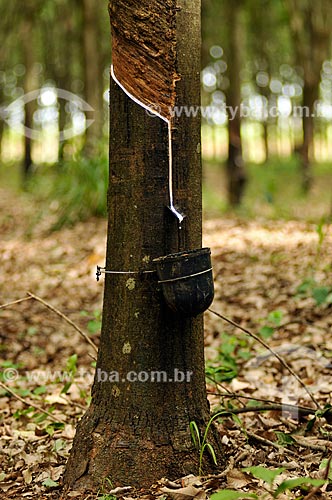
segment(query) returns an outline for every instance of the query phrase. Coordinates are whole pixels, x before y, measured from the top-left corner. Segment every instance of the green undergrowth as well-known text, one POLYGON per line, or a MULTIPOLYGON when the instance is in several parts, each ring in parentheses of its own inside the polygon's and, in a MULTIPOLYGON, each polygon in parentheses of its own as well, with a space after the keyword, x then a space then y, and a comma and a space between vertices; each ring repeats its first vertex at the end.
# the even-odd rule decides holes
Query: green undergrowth
MULTIPOLYGON (((320 219, 331 220, 332 210, 332 197, 331 193, 332 177, 332 164, 313 164, 313 187, 306 196, 301 189, 301 175, 298 158, 292 157, 283 159, 273 158, 264 164, 247 164, 248 180, 242 204, 239 208, 230 210, 227 201, 225 166, 221 161, 203 161, 203 205, 205 218, 218 217, 227 214, 249 219, 254 218, 300 220, 318 223, 320 219)), ((25 188, 40 210, 35 219, 38 224, 38 217, 44 217, 50 214, 52 219, 51 229, 57 229, 96 216, 106 217, 106 199, 108 184, 108 159, 104 151, 92 158, 77 157, 59 164, 51 165, 41 165, 35 168, 25 188)), ((1 164, 0 169, 0 185, 19 193, 21 181, 19 164, 1 164)))
POLYGON ((47 210, 52 218, 51 230, 57 230, 64 226, 73 224, 79 221, 83 221, 93 217, 106 217, 106 204, 108 184, 108 160, 106 156, 101 157, 97 157, 90 159, 81 157, 55 166, 44 168, 40 167, 31 178, 28 185, 28 191, 40 201, 43 211, 47 206, 47 210))
POLYGON ((93 158, 86 158, 81 156, 56 164, 43 164, 33 167, 32 172, 28 180, 23 185, 20 165, 16 163, 0 164, 0 183, 3 189, 8 190, 34 206, 30 219, 30 225, 26 233, 42 222, 52 230, 58 230, 65 226, 69 226, 81 221, 85 221, 92 217, 106 217, 107 209, 108 169, 108 159, 104 151, 93 158))
MULTIPOLYGON (((252 346, 254 340, 244 333, 240 333, 237 331, 233 333, 227 332, 221 332, 219 335, 220 342, 214 358, 207 361, 205 371, 208 382, 218 384, 224 382, 229 381, 238 376, 241 366, 252 357, 253 353, 252 346)), ((276 310, 270 312, 265 318, 261 318, 259 322, 260 324, 257 334, 263 341, 267 341, 277 331, 281 324, 283 316, 282 311, 276 310)))
MULTIPOLYGON (((308 476, 286 479, 282 481, 278 484, 278 478, 281 477, 285 470, 283 467, 274 469, 261 466, 242 468, 242 472, 262 482, 263 483, 266 494, 265 498, 280 498, 286 492, 291 492, 296 493, 296 498, 300 499, 309 498, 309 496, 303 497, 313 488, 318 488, 329 482, 328 480, 322 479, 315 479, 308 476)), ((225 489, 212 495, 210 500, 228 500, 255 499, 264 498, 264 496, 253 493, 247 493, 243 491, 238 491, 229 489, 225 489)), ((323 463, 323 467, 327 467, 323 463)))
POLYGON ((217 217, 226 213, 234 214, 246 218, 289 219, 302 220, 313 222, 317 222, 322 218, 330 219, 332 215, 332 197, 331 193, 332 177, 332 164, 314 164, 312 170, 314 179, 312 189, 307 195, 303 193, 301 185, 301 174, 298 159, 294 157, 288 158, 274 158, 263 164, 247 164, 248 181, 242 203, 238 209, 230 210, 227 203, 225 167, 221 161, 203 161, 204 178, 203 183, 203 204, 205 217, 217 217))

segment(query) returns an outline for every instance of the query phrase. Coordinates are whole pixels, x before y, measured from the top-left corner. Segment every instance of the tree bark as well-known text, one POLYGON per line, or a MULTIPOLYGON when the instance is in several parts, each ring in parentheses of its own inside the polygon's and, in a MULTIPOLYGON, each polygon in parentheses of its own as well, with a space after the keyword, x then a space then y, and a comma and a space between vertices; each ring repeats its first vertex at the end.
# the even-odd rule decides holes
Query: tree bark
MULTIPOLYGON (((0 164, 2 160, 2 146, 3 142, 4 128, 4 121, 1 117, 0 120, 0 164)), ((0 91, 0 96, 1 102, 3 102, 1 90, 0 91)))
MULTIPOLYGON (((198 471, 198 453, 193 444, 189 427, 190 421, 195 421, 202 432, 208 423, 209 411, 206 395, 204 361, 203 316, 188 318, 175 315, 165 306, 155 273, 136 275, 106 275, 105 282, 102 329, 91 406, 79 424, 65 475, 65 484, 69 487, 84 489, 99 487, 103 478, 109 477, 113 485, 129 485, 146 488, 163 476, 172 479, 198 471), (133 370, 137 376, 148 377, 146 381, 128 382, 127 375, 133 370), (167 375, 167 381, 152 381, 153 370, 167 375), (176 374, 186 378, 176 383, 176 374)), ((200 117, 175 117, 173 139, 173 176, 175 200, 186 216, 180 230, 176 218, 167 207, 169 203, 168 182, 168 135, 167 124, 158 118, 149 116, 143 108, 129 99, 115 82, 111 80, 110 122, 111 126, 108 210, 109 214, 106 269, 130 271, 154 270, 152 259, 173 252, 201 248, 201 192, 200 117)), ((176 82, 176 105, 200 105, 200 1, 172 0, 167 3, 176 11, 176 66, 181 79, 176 82)), ((221 447, 216 429, 212 427, 209 440, 213 445, 218 458, 222 461, 221 447)), ((205 463, 206 471, 213 471, 213 465, 207 457, 205 463)), ((136 3, 132 0, 126 3, 131 13, 136 3)), ((117 0, 112 0, 112 10, 118 6, 117 0)))
MULTIPOLYGON (((269 124, 271 123, 271 119, 268 111, 268 116, 266 116, 262 123, 263 129, 263 134, 264 154, 265 158, 264 163, 268 163, 270 155, 269 140, 269 124)), ((269 88, 268 86, 264 87, 260 87, 259 89, 259 93, 263 96, 265 97, 266 101, 267 110, 269 110, 270 105, 269 101, 270 97, 270 93, 269 88)), ((266 69, 268 74, 269 74, 270 76, 271 72, 268 62, 267 65, 266 69)))
MULTIPOLYGON (((30 7, 27 6, 25 19, 22 24, 21 35, 25 69, 24 84, 24 92, 26 94, 38 88, 34 51, 32 40, 33 32, 33 15, 30 7)), ((24 137, 24 152, 22 176, 23 178, 23 183, 25 183, 31 173, 32 167, 32 141, 30 136, 27 132, 24 137)), ((24 124, 27 129, 33 129, 33 116, 35 109, 35 102, 31 100, 25 103, 25 115, 24 124)))
POLYGON ((318 98, 318 84, 312 85, 305 79, 303 90, 303 116, 302 120, 303 136, 303 142, 300 148, 301 165, 302 173, 302 186, 304 191, 308 192, 312 184, 311 159, 314 142, 314 123, 315 103, 318 98))
POLYGON ((330 0, 317 0, 314 2, 303 3, 298 0, 288 0, 287 3, 290 14, 290 25, 294 42, 296 59, 302 66, 304 75, 303 98, 303 115, 302 119, 303 139, 301 146, 297 148, 300 154, 302 175, 302 186, 304 191, 308 192, 312 184, 311 153, 313 149, 314 141, 315 108, 314 105, 319 96, 319 91, 320 73, 323 62, 328 57, 332 26, 331 20, 332 10, 332 6, 330 0))
POLYGON ((270 157, 269 140, 269 129, 267 121, 264 121, 263 124, 263 140, 265 157, 264 163, 268 163, 270 157))
POLYGON ((103 71, 101 67, 100 58, 98 24, 97 20, 98 4, 97 0, 83 0, 83 31, 84 53, 84 69, 85 73, 84 77, 85 85, 85 101, 94 109, 93 116, 94 122, 86 131, 84 151, 87 156, 91 156, 96 153, 98 144, 100 143, 103 133, 103 71))
MULTIPOLYGON (((74 68, 78 65, 75 59, 75 44, 77 37, 77 33, 76 18, 72 14, 77 7, 73 1, 68 1, 64 4, 56 4, 55 18, 52 23, 46 22, 44 26, 44 37, 46 41, 45 52, 44 56, 47 75, 56 82, 57 87, 68 91, 72 90, 72 83, 74 79, 74 68)), ((63 139, 62 134, 66 127, 67 123, 67 113, 66 109, 67 101, 63 99, 58 99, 58 109, 59 113, 58 124, 59 135, 58 150, 58 166, 62 163, 65 158, 65 151, 68 141, 63 139)), ((80 32, 83 27, 80 25, 80 32)))
POLYGON ((228 127, 229 140, 228 149, 227 171, 228 183, 228 195, 230 206, 237 206, 241 204, 245 186, 247 181, 247 176, 245 170, 242 153, 241 124, 241 118, 240 114, 241 104, 241 82, 240 78, 241 62, 241 48, 243 35, 240 22, 241 10, 241 2, 235 2, 228 6, 228 20, 229 48, 229 73, 230 85, 227 94, 227 104, 233 111, 238 110, 233 117, 229 112, 228 127))

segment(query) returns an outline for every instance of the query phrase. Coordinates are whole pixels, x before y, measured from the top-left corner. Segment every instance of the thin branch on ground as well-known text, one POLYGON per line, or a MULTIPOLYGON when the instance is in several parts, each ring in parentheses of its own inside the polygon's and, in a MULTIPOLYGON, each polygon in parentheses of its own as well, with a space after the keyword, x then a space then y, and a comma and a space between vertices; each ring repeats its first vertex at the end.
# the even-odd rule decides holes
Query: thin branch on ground
MULTIPOLYGON (((226 394, 232 394, 228 388, 220 383, 220 382, 215 381, 211 376, 207 375, 206 378, 210 380, 212 382, 218 386, 216 387, 221 387, 226 394)), ((244 407, 246 405, 239 399, 241 398, 237 395, 234 395, 234 399, 237 399, 239 404, 244 407)), ((210 394, 212 394, 211 392, 210 394)), ((217 395, 219 395, 218 393, 217 395)))
POLYGON ((305 320, 301 319, 293 319, 279 325, 276 325, 275 329, 279 330, 288 326, 291 325, 295 324, 304 325, 306 324, 305 320))
POLYGON ((230 324, 236 328, 239 329, 251 337, 262 345, 274 355, 279 361, 289 372, 297 381, 303 388, 306 392, 315 405, 317 409, 321 409, 319 404, 311 392, 301 379, 286 361, 263 340, 249 330, 245 328, 240 325, 217 312, 211 309, 208 309, 211 313, 230 324))
MULTIPOLYGON (((243 398, 248 400, 261 402, 266 404, 266 406, 249 407, 243 406, 243 408, 237 410, 238 413, 243 413, 251 410, 254 411, 268 411, 266 410, 287 411, 291 412, 294 411, 298 411, 302 415, 316 415, 317 410, 307 407, 285 403, 278 403, 272 400, 258 398, 251 396, 247 396, 231 393, 224 393, 207 391, 207 394, 218 396, 221 398, 232 399, 239 399, 243 398)), ((325 411, 324 414, 330 415, 332 413, 329 411, 325 411)), ((229 410, 232 412, 234 410, 229 410)), ((217 411, 214 413, 218 413, 217 411)))
POLYGON ((276 404, 270 404, 257 406, 253 407, 254 406, 239 408, 231 409, 223 408, 213 413, 215 415, 221 412, 223 413, 237 414, 253 412, 278 411, 285 411, 291 413, 295 411, 300 415, 305 416, 311 415, 315 415, 316 410, 308 408, 296 406, 296 405, 283 404, 279 404, 275 403, 276 404))
POLYGON ((20 396, 14 391, 9 387, 7 385, 0 381, 0 387, 1 387, 8 392, 14 397, 25 405, 33 408, 48 416, 50 419, 57 423, 60 422, 64 424, 66 424, 66 422, 59 417, 56 418, 56 417, 46 410, 45 410, 38 405, 35 404, 25 400, 25 399, 20 396))
POLYGON ((230 456, 232 457, 229 457, 229 462, 227 467, 224 471, 219 474, 214 475, 202 476, 201 475, 200 480, 203 480, 202 484, 207 488, 209 487, 209 483, 213 482, 217 479, 221 479, 227 476, 230 471, 234 468, 235 462, 234 457, 230 456))
POLYGON ((89 353, 87 353, 88 357, 90 357, 95 363, 97 360, 98 359, 89 353))
POLYGON ((294 452, 291 450, 287 449, 283 446, 276 443, 252 432, 246 431, 246 434, 253 439, 257 441, 266 446, 271 446, 278 450, 279 451, 285 452, 285 451, 289 454, 293 456, 298 456, 298 453, 294 452))
MULTIPOLYGON (((218 382, 214 381, 213 378, 208 375, 205 377, 215 383, 218 387, 220 386, 226 393, 227 394, 231 394, 230 390, 229 389, 218 382)), ((234 399, 237 399, 237 401, 240 405, 244 407, 246 405, 240 400, 239 396, 234 396, 234 399)), ((208 392, 208 394, 213 394, 210 392, 208 392)), ((220 395, 218 394, 214 394, 218 396, 220 395)))
POLYGON ((234 464, 236 464, 240 463, 250 456, 251 453, 247 450, 247 449, 243 451, 241 450, 239 451, 234 458, 234 464))
POLYGON ((30 292, 28 292, 29 297, 34 299, 42 304, 53 312, 59 316, 75 329, 91 346, 95 351, 95 352, 99 352, 97 347, 94 343, 80 327, 79 327, 70 319, 64 314, 53 306, 36 295, 30 292))
POLYGON ((61 394, 61 398, 62 398, 70 404, 73 405, 73 404, 78 408, 83 409, 81 410, 86 411, 88 407, 89 406, 85 406, 75 401, 73 401, 64 394, 61 394))
MULTIPOLYGON (((267 404, 281 404, 276 401, 267 399, 260 398, 252 396, 247 396, 242 394, 238 394, 229 392, 224 393, 220 392, 217 392, 207 391, 207 394, 218 396, 220 396, 220 398, 237 399, 244 399, 252 401, 256 401, 261 402, 267 404)), ((294 406, 294 408, 300 408, 307 409, 308 407, 301 406, 288 404, 290 406, 294 406)), ((222 388, 223 386, 217 382, 214 382, 218 385, 219 384, 222 388)), ((318 411, 312 408, 313 412, 314 412, 318 411)))
POLYGON ((18 304, 22 302, 31 300, 34 297, 25 297, 11 302, 0 305, 0 310, 13 305, 18 304))
POLYGON ((300 439, 296 436, 292 439, 294 439, 295 443, 296 444, 301 447, 306 448, 310 450, 321 452, 323 453, 327 451, 327 447, 323 445, 307 442, 304 440, 300 439))

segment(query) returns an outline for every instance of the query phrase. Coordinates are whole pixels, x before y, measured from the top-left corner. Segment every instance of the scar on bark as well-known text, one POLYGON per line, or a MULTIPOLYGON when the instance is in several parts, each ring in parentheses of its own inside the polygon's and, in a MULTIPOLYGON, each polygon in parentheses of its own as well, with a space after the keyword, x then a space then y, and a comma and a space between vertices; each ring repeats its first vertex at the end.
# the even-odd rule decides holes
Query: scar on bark
POLYGON ((119 0, 113 1, 109 4, 112 31, 112 62, 115 76, 124 87, 134 96, 145 105, 156 111, 166 119, 170 119, 175 104, 176 88, 176 82, 181 79, 176 70, 176 10, 177 12, 176 0, 162 0, 155 2, 153 8, 149 3, 148 7, 140 4, 139 8, 134 7, 134 2, 119 0))

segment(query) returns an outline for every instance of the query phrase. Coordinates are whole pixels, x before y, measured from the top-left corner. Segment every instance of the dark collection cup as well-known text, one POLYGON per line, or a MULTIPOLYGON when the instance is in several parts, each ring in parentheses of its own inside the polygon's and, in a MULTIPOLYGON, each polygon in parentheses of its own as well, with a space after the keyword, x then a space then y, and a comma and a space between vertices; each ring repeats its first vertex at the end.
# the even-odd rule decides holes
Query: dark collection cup
POLYGON ((205 311, 212 303, 214 296, 214 287, 211 260, 211 252, 210 248, 202 248, 198 249, 171 254, 154 259, 159 280, 166 303, 174 313, 181 314, 185 316, 195 316, 205 311))

